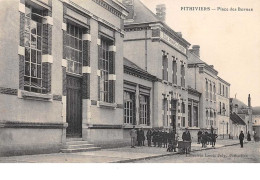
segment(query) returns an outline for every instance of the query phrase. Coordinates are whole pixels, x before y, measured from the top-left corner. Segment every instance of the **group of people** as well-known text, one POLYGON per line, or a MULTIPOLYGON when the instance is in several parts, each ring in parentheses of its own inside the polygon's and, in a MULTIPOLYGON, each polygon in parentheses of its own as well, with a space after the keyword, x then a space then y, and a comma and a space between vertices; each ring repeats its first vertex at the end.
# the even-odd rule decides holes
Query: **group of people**
POLYGON ((198 134, 198 144, 202 143, 200 144, 202 144, 202 148, 206 148, 208 144, 212 145, 212 147, 215 147, 216 141, 216 140, 218 136, 214 131, 214 130, 211 129, 211 130, 210 134, 208 131, 204 130, 200 131, 202 130, 199 130, 197 136, 198 134))
POLYGON ((152 143, 154 147, 159 147, 168 148, 170 152, 172 148, 175 152, 176 150, 174 145, 175 145, 177 141, 175 134, 172 130, 169 132, 165 131, 167 130, 155 129, 148 129, 147 134, 146 132, 146 137, 145 139, 145 134, 143 128, 138 129, 136 130, 134 126, 133 128, 130 132, 131 140, 131 147, 134 148, 137 141, 137 146, 144 146, 145 144, 145 140, 146 138, 148 147, 152 147, 152 143))

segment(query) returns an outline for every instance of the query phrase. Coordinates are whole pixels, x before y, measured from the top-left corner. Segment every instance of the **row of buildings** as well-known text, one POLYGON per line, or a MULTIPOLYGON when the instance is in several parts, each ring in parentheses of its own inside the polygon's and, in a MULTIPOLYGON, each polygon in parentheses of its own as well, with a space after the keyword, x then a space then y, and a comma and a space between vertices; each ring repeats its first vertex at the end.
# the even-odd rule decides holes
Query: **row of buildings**
POLYGON ((165 6, 157 6, 157 14, 152 13, 140 0, 19 0, 11 1, 1 1, 1 13, 0 22, 4 28, 0 29, 0 145, 0 154, 51 152, 59 151, 67 141, 76 140, 87 141, 101 146, 109 144, 125 144, 129 138, 129 131, 132 127, 175 129, 178 133, 182 133, 183 129, 188 127, 194 140, 199 129, 210 129, 211 126, 215 128, 218 134, 226 137, 233 132, 241 130, 239 123, 230 123, 230 90, 230 84, 218 76, 218 71, 200 59, 200 46, 191 44, 183 38, 181 33, 176 32, 165 23, 165 6))

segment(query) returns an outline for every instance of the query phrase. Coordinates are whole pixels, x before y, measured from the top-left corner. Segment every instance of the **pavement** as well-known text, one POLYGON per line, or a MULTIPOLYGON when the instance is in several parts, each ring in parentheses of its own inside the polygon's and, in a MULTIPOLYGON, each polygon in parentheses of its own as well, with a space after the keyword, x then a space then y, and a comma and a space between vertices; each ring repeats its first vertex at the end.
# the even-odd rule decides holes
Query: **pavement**
MULTIPOLYGON (((50 154, 30 155, 16 156, 4 157, 0 157, 0 163, 124 163, 137 161, 144 160, 161 157, 170 156, 180 153, 176 152, 166 152, 166 148, 152 147, 142 146, 144 147, 139 147, 133 148, 129 147, 125 147, 109 149, 103 149, 98 151, 94 151, 73 153, 56 153, 50 154)), ((219 140, 213 149, 209 144, 207 148, 201 148, 201 144, 192 143, 191 152, 202 151, 221 148, 229 146, 238 145, 240 141, 236 140, 219 140)))

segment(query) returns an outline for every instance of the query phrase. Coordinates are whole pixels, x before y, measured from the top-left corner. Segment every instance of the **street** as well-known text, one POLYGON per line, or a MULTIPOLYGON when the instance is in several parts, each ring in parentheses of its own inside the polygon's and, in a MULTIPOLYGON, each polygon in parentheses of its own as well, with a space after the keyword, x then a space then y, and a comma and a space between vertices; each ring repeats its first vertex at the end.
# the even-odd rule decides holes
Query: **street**
POLYGON ((173 156, 169 156, 165 157, 155 158, 147 160, 135 161, 135 163, 259 163, 260 161, 260 142, 254 143, 255 142, 251 142, 244 145, 244 148, 240 148, 240 145, 237 145, 231 146, 215 149, 201 151, 193 152, 192 153, 187 155, 188 156, 178 154, 173 156))

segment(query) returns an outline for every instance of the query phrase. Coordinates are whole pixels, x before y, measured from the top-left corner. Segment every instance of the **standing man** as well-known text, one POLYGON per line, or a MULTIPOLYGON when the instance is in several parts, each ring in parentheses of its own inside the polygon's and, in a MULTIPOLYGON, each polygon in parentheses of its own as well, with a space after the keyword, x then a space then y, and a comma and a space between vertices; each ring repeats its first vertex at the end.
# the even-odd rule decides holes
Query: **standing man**
POLYGON ((239 136, 239 137, 241 148, 243 148, 243 145, 244 135, 242 130, 239 136))
POLYGON ((137 133, 134 125, 131 131, 130 130, 131 144, 131 148, 135 148, 136 139, 137 137, 137 133))
POLYGON ((202 131, 200 129, 197 134, 198 136, 198 144, 202 143, 201 142, 202 131))
POLYGON ((247 141, 251 141, 251 136, 248 130, 247 137, 247 141))
POLYGON ((190 133, 186 127, 185 129, 185 133, 184 131, 182 137, 183 141, 191 141, 191 137, 190 133))
POLYGON ((141 144, 139 145, 144 146, 145 137, 143 128, 141 128, 139 134, 140 132, 140 136, 141 144))
POLYGON ((148 129, 148 130, 146 134, 147 139, 148 147, 151 147, 151 143, 152 133, 151 129, 148 129))
POLYGON ((212 143, 212 147, 215 147, 217 137, 219 136, 214 132, 214 133, 210 135, 212 136, 211 139, 212 143))

